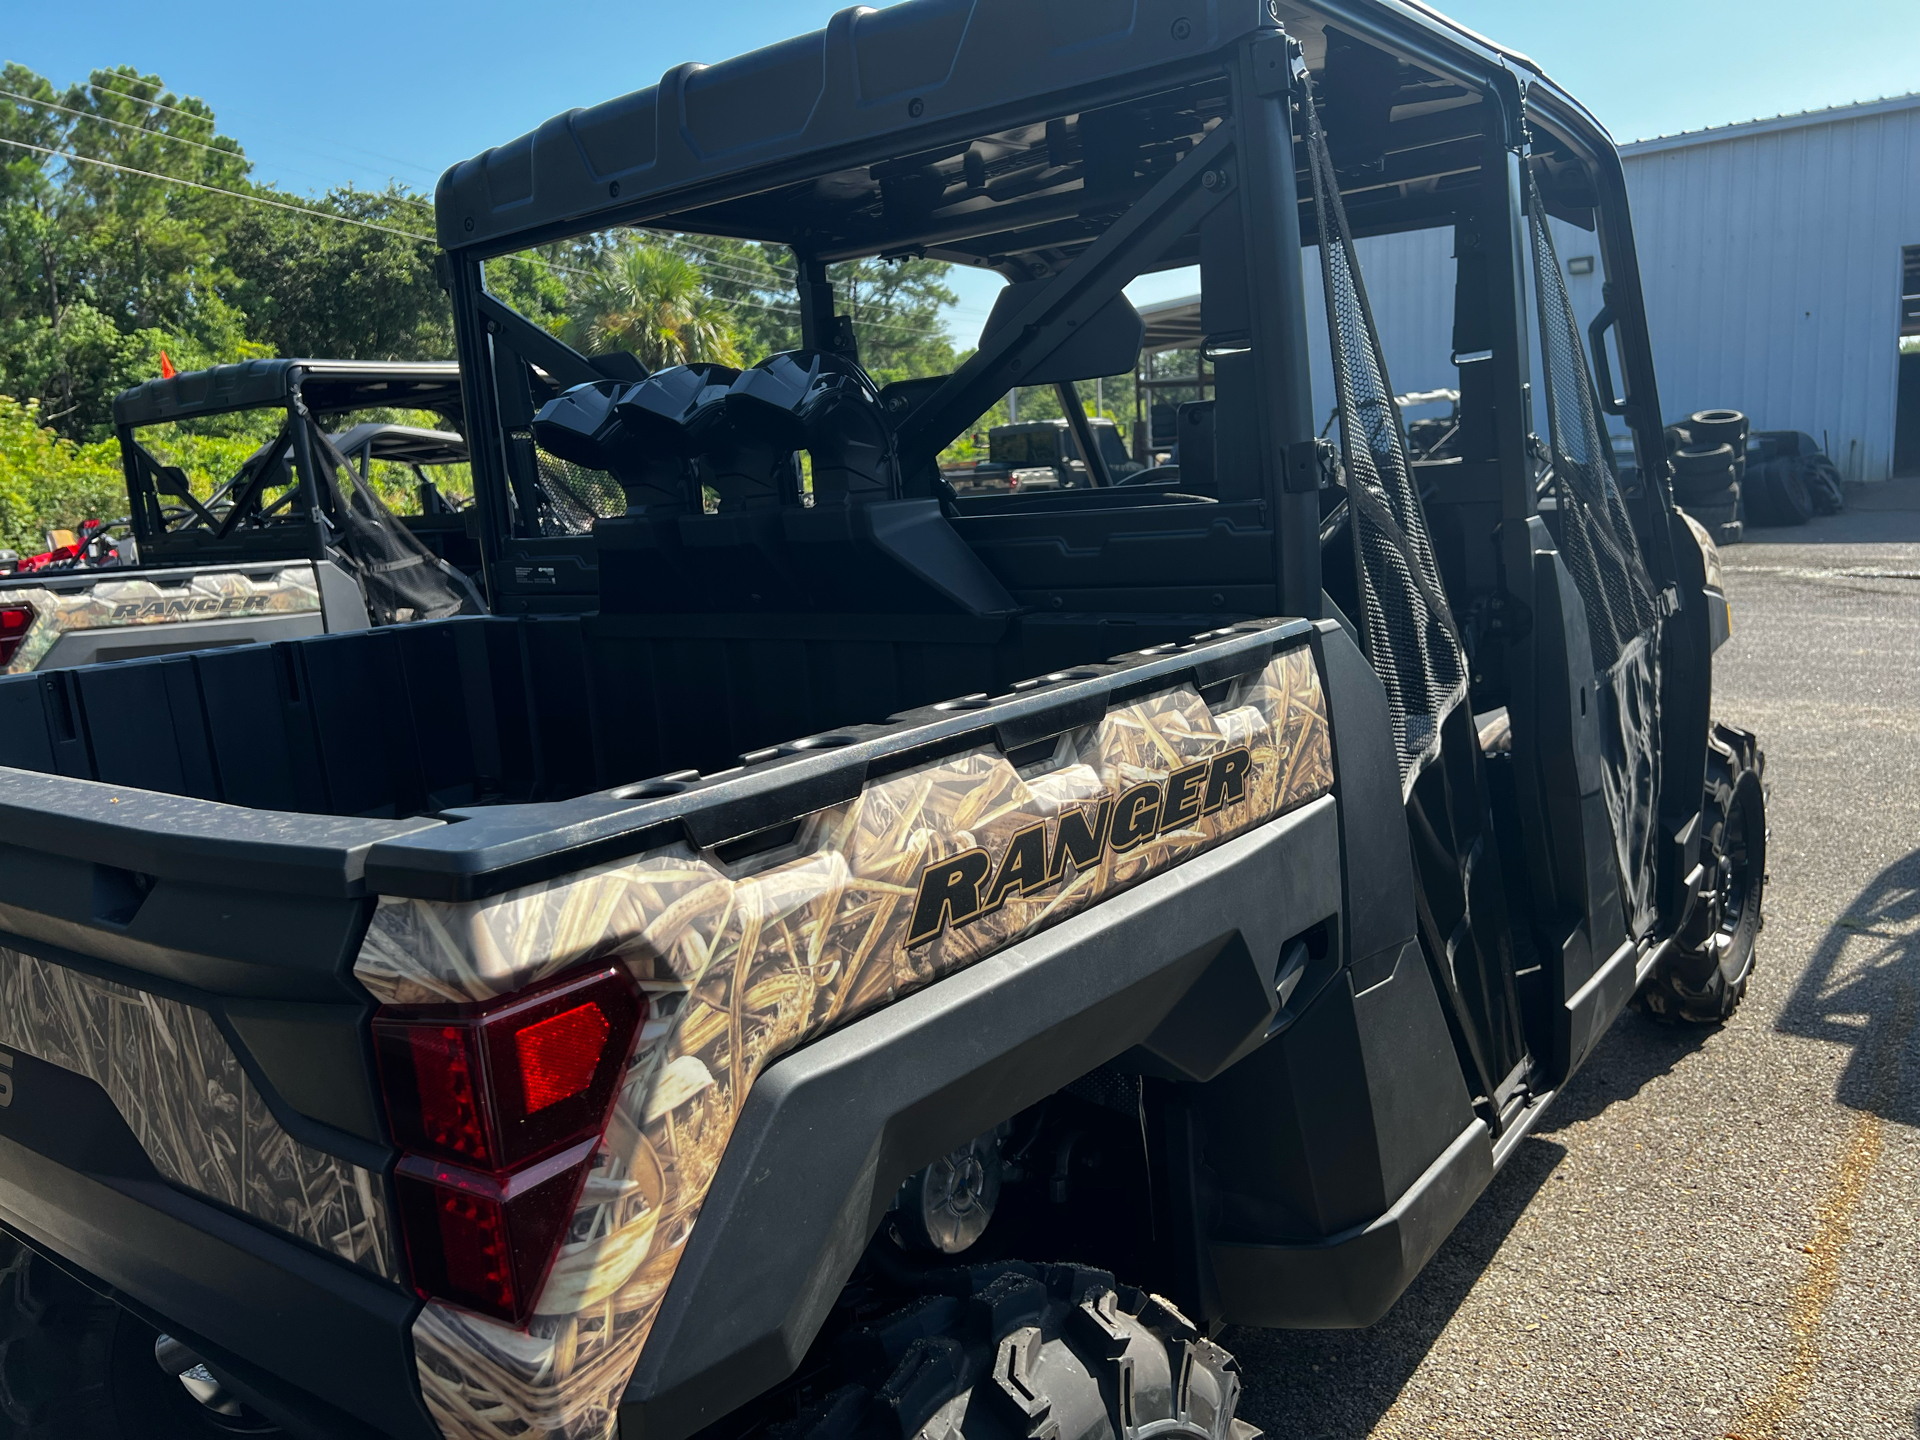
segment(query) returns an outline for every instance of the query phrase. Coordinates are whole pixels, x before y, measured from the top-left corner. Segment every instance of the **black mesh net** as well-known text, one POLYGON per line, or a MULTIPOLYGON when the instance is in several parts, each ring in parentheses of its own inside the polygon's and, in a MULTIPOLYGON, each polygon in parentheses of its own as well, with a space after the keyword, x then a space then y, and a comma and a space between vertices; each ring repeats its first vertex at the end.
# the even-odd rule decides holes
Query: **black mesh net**
POLYGON ((1408 455, 1407 442, 1369 306, 1325 136, 1309 89, 1305 105, 1336 395, 1361 612, 1357 617, 1370 659, 1387 692, 1403 787, 1407 793, 1438 749, 1443 720, 1466 696, 1466 667, 1459 635, 1444 597, 1408 455))
POLYGON ((486 612, 470 581, 432 553, 400 522, 319 427, 308 420, 309 436, 318 471, 323 505, 334 530, 330 556, 357 581, 373 623, 381 625, 486 612))
POLYGON ((545 536, 588 534, 597 518, 624 515, 627 505, 625 494, 613 476, 603 471, 589 469, 538 450, 540 513, 535 518, 535 532, 545 536))
POLYGON ((1635 637, 1651 630, 1657 619, 1653 590, 1624 504, 1610 446, 1600 426, 1592 379, 1538 190, 1529 167, 1529 210, 1544 377, 1551 442, 1553 491, 1559 511, 1561 553, 1587 610, 1596 669, 1608 671, 1635 637))
POLYGON ((1596 393, 1540 195, 1529 166, 1528 210, 1533 257, 1559 551, 1584 605, 1601 714, 1603 788, 1614 828, 1618 871, 1629 926, 1637 936, 1646 934, 1654 921, 1658 837, 1655 822, 1659 782, 1657 631, 1661 614, 1615 472, 1612 450, 1600 424, 1596 393))

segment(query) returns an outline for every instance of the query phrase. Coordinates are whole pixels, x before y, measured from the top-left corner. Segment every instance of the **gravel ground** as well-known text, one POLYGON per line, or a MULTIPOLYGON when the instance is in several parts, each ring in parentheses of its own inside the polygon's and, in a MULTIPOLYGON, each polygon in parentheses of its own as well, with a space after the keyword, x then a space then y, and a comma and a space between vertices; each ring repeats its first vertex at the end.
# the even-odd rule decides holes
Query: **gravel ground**
POLYGON ((1920 548, 1920 482, 1901 482, 1866 495, 1852 512, 1796 530, 1765 530, 1725 552, 1736 633, 1716 663, 1717 715, 1758 732, 1769 761, 1771 870, 1757 969, 1744 1007, 1718 1032, 1678 1031, 1625 1015, 1426 1270, 1381 1323, 1365 1332, 1227 1332, 1248 1381, 1241 1413, 1276 1440, 1376 1436, 1914 1437, 1920 1430, 1920 1049, 1920 548))

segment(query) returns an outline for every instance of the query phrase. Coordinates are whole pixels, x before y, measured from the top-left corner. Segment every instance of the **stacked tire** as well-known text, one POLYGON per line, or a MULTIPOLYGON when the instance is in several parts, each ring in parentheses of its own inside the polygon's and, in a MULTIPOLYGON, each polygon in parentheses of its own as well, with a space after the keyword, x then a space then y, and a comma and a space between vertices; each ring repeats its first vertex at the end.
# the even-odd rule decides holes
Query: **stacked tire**
POLYGON ((1679 507, 1703 525, 1719 544, 1735 543, 1741 536, 1740 518, 1741 488, 1734 448, 1725 442, 1702 444, 1689 442, 1681 444, 1672 454, 1674 498, 1679 507))
POLYGON ((1748 516, 1755 524, 1802 525, 1814 515, 1835 514, 1845 507, 1838 469, 1809 434, 1793 431, 1764 431, 1753 434, 1751 448, 1756 481, 1745 490, 1748 516))
POLYGON ((1666 440, 1673 473, 1674 496, 1678 506, 1706 527, 1720 545, 1736 543, 1742 538, 1746 509, 1746 477, 1749 423, 1745 415, 1735 410, 1702 410, 1680 424, 1666 426, 1666 440))

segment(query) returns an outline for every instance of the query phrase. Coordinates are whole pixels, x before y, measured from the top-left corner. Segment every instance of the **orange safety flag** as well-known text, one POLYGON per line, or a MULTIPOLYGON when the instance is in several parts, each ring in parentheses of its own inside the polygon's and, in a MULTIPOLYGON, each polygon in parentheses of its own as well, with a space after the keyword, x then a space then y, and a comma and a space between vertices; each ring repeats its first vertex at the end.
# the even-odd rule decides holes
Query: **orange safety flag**
POLYGON ((163 349, 160 353, 160 370, 161 378, 166 379, 173 378, 177 373, 166 352, 163 349))

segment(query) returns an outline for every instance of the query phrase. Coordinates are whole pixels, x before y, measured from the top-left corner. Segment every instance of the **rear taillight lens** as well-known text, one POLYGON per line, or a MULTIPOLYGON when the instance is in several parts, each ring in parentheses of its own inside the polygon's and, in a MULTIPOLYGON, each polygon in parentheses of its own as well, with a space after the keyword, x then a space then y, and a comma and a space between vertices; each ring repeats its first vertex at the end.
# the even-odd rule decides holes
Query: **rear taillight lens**
POLYGON ((10 665, 32 626, 36 613, 32 606, 25 605, 0 606, 0 669, 10 665))
POLYGON ((442 1300, 520 1325, 525 1323, 564 1236, 597 1140, 590 1139, 518 1172, 496 1175, 472 1171, 419 1156, 405 1156, 396 1170, 396 1192, 414 1285, 423 1297, 442 1300))
POLYGON ((419 1293, 524 1325, 565 1233, 567 1222, 619 1090, 644 1013, 645 1002, 623 967, 607 966, 479 1007, 384 1007, 373 1023, 382 1084, 394 1137, 405 1153, 395 1173, 401 1224, 419 1293))

